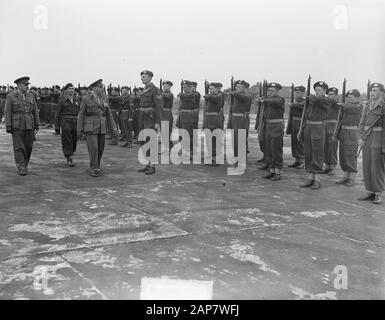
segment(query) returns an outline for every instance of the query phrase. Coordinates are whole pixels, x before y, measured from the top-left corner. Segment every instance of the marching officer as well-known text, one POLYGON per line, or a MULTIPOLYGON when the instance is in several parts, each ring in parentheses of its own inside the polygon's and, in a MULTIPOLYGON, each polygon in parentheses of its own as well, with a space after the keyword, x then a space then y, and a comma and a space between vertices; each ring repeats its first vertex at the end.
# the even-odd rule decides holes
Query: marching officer
POLYGON ((128 86, 122 87, 121 104, 120 108, 118 112, 119 119, 121 120, 122 140, 126 141, 120 146, 123 147, 132 148, 132 138, 133 106, 133 98, 129 95, 128 86))
POLYGON ((370 99, 367 103, 364 109, 362 118, 359 126, 360 136, 358 143, 363 152, 363 172, 365 188, 369 193, 368 195, 360 198, 357 200, 362 200, 373 201, 374 204, 381 204, 381 195, 385 188, 385 119, 384 121, 385 107, 384 94, 385 92, 384 85, 380 83, 372 83, 370 87, 370 99))
POLYGON ((294 97, 295 99, 293 104, 290 104, 290 109, 287 129, 285 133, 291 136, 291 151, 292 155, 295 159, 294 163, 288 166, 288 167, 300 169, 304 168, 304 146, 302 141, 298 140, 297 136, 299 131, 305 100, 303 96, 306 89, 304 86, 295 86, 294 89, 294 97))
POLYGON ((266 111, 264 119, 265 123, 264 138, 263 136, 264 146, 264 153, 266 164, 264 169, 270 168, 270 173, 263 177, 273 181, 277 181, 281 179, 281 170, 283 166, 283 148, 284 126, 284 111, 285 99, 278 95, 282 87, 279 83, 268 83, 267 98, 261 101, 264 103, 264 108, 266 111))
POLYGON ((14 154, 16 165, 20 175, 26 176, 29 162, 32 151, 34 131, 37 132, 39 128, 39 116, 36 102, 32 93, 28 93, 29 77, 23 77, 13 81, 17 86, 17 90, 7 95, 4 114, 5 114, 5 120, 6 132, 12 134, 14 154))
MULTIPOLYGON (((249 83, 243 80, 238 80, 234 82, 236 92, 229 92, 228 94, 234 97, 232 105, 230 106, 229 117, 227 128, 233 129, 233 140, 234 156, 238 158, 238 130, 243 129, 248 130, 249 122, 249 116, 251 105, 251 96, 246 92, 249 87, 249 83)), ((238 162, 233 165, 238 167, 238 162)))
MULTIPOLYGON (((203 129, 208 129, 212 132, 216 129, 223 129, 223 95, 219 92, 222 84, 214 82, 210 84, 209 90, 209 94, 205 95, 204 98, 206 102, 206 107, 204 111, 203 124, 203 129)), ((217 154, 216 143, 217 145, 216 137, 212 135, 212 141, 208 142, 208 136, 206 136, 206 140, 207 144, 211 144, 212 148, 212 166, 217 166, 216 158, 217 154)))
POLYGON ((194 146, 193 135, 194 129, 196 129, 196 109, 197 95, 193 91, 193 82, 184 79, 183 84, 183 92, 179 93, 178 96, 180 98, 179 105, 179 114, 177 122, 177 127, 185 130, 188 132, 190 140, 190 160, 193 156, 193 150, 194 146))
POLYGON ((103 83, 101 78, 90 85, 91 93, 84 96, 82 100, 80 110, 78 115, 77 128, 78 137, 81 137, 84 133, 86 136, 88 150, 90 158, 90 175, 94 177, 100 176, 101 170, 100 168, 101 160, 104 150, 105 144, 105 136, 107 132, 111 130, 116 137, 117 130, 108 102, 107 98, 104 94, 103 83))
POLYGON ((166 121, 168 122, 169 134, 169 146, 170 150, 172 148, 172 144, 171 137, 173 125, 173 118, 172 109, 173 105, 174 97, 173 93, 171 92, 171 88, 174 84, 170 81, 163 81, 163 90, 162 94, 163 102, 162 117, 162 121, 166 121))
POLYGON ((63 154, 67 159, 67 165, 74 166, 73 160, 73 156, 76 150, 77 144, 77 118, 79 111, 80 106, 78 101, 74 94, 75 89, 72 83, 67 83, 63 88, 64 93, 59 100, 55 120, 55 128, 61 128, 61 138, 63 154))
POLYGON ((340 106, 338 103, 338 88, 332 87, 327 90, 327 94, 331 101, 331 106, 327 112, 327 117, 325 121, 325 135, 324 158, 325 168, 322 172, 331 176, 335 175, 335 171, 338 161, 337 152, 338 154, 338 141, 333 139, 333 134, 335 130, 337 123, 338 114, 340 106))
POLYGON ((341 104, 342 111, 341 116, 341 121, 339 121, 335 138, 339 141, 339 154, 340 166, 344 173, 344 177, 335 183, 342 184, 349 187, 354 185, 356 173, 357 173, 357 157, 355 151, 358 147, 358 127, 361 117, 363 107, 359 101, 360 93, 358 90, 354 89, 346 92, 347 104, 341 104))
POLYGON ((319 175, 323 173, 324 151, 325 130, 325 126, 324 122, 327 116, 327 112, 331 105, 331 100, 326 95, 329 86, 323 81, 318 81, 313 85, 316 95, 311 95, 305 98, 308 100, 309 104, 305 113, 304 141, 305 165, 306 170, 309 174, 309 179, 300 187, 305 188, 309 187, 313 190, 320 189, 321 185, 319 175))
MULTIPOLYGON (((160 89, 155 86, 151 81, 153 76, 152 72, 148 70, 145 70, 140 73, 142 82, 145 86, 143 92, 141 96, 140 105, 140 109, 141 113, 140 122, 143 129, 154 129, 158 131, 160 130, 161 115, 162 105, 163 103, 161 94, 160 89)), ((143 172, 146 174, 155 174, 155 168, 154 164, 158 159, 158 153, 151 154, 150 150, 148 150, 147 155, 150 159, 149 162, 145 168, 138 170, 139 172, 143 172)), ((149 142, 149 137, 147 137, 146 142, 149 142)))
MULTIPOLYGON (((113 87, 111 91, 111 95, 108 97, 108 101, 109 105, 117 130, 121 129, 119 125, 119 119, 118 112, 120 108, 121 104, 121 99, 119 95, 119 90, 117 87, 113 87)), ((117 135, 115 135, 111 133, 111 142, 109 142, 109 145, 116 145, 118 144, 117 139, 117 135)))

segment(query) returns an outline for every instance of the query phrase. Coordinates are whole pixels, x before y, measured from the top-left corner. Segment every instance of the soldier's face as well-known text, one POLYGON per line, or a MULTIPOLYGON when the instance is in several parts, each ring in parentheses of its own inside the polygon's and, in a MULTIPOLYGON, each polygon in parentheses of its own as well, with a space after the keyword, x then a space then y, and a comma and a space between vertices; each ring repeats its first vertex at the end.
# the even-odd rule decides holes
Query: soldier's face
POLYGON ((299 99, 303 97, 304 93, 305 92, 299 91, 295 91, 294 93, 294 97, 297 99, 299 99))
POLYGON ((140 91, 139 89, 138 94, 140 97, 143 93, 143 91, 141 90, 140 91))
POLYGON ((241 84, 237 84, 235 88, 236 91, 239 92, 246 90, 245 89, 243 85, 241 84))
POLYGON ((147 83, 151 82, 151 77, 147 74, 142 74, 141 76, 141 80, 143 84, 149 84, 147 83))
POLYGON ((380 89, 381 88, 375 87, 371 89, 370 94, 370 98, 374 99, 378 99, 381 96, 383 96, 380 89))
POLYGON ((190 85, 183 85, 183 89, 185 93, 191 93, 192 91, 192 86, 190 85))
POLYGON ((123 90, 122 88, 122 95, 124 95, 128 94, 128 90, 124 88, 123 90))
POLYGON ((355 103, 359 102, 359 97, 357 97, 355 96, 351 94, 347 96, 347 102, 350 103, 355 103))
POLYGON ((216 88, 217 87, 211 86, 209 88, 209 93, 212 94, 217 94, 218 93, 218 89, 216 88))
POLYGON ((74 92, 74 87, 70 87, 66 89, 66 92, 69 96, 73 96, 74 92))
POLYGON ((101 96, 103 92, 103 87, 102 87, 97 86, 93 88, 93 92, 96 94, 94 95, 101 96))
POLYGON ((23 91, 23 93, 28 91, 29 86, 28 83, 20 83, 18 84, 18 88, 22 93, 23 91))
POLYGON ((336 101, 338 100, 338 95, 334 92, 330 92, 329 91, 328 96, 331 100, 336 101))
POLYGON ((111 92, 112 96, 117 96, 118 94, 119 93, 115 90, 111 90, 113 91, 111 92))
POLYGON ((325 95, 325 91, 324 88, 320 87, 316 87, 315 90, 316 95, 319 96, 325 95))
POLYGON ((171 86, 168 84, 164 84, 163 87, 164 91, 170 91, 171 90, 171 86))
POLYGON ((277 94, 278 92, 278 90, 274 88, 270 87, 272 88, 268 88, 267 93, 267 97, 271 97, 277 94))

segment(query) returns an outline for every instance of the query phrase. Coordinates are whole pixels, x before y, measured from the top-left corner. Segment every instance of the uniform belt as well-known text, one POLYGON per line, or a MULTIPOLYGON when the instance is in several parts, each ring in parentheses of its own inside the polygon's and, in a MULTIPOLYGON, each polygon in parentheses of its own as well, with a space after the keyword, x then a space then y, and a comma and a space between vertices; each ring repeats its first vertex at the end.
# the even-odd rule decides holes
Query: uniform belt
POLYGON ((193 112, 196 110, 194 109, 180 109, 180 112, 193 112))
POLYGON ((77 115, 69 114, 63 114, 62 117, 77 117, 77 115))
POLYGON ((145 112, 150 111, 154 111, 154 109, 152 107, 144 108, 141 107, 140 110, 141 111, 145 112))
POLYGON ((217 115, 220 113, 216 112, 206 112, 205 115, 217 115))
POLYGON ((105 118, 105 116, 97 114, 87 114, 86 112, 86 116, 88 117, 101 118, 105 118))
MULTIPOLYGON (((383 130, 383 128, 381 127, 372 127, 372 131, 378 132, 382 132, 383 130)), ((369 126, 365 126, 365 130, 369 130, 370 127, 369 126)))
POLYGON ((300 117, 292 117, 292 120, 300 121, 303 119, 300 117))
POLYGON ((324 124, 324 121, 316 121, 306 120, 306 124, 315 124, 320 125, 324 124))
POLYGON ((14 111, 16 112, 12 112, 12 114, 32 114, 32 112, 28 111, 14 111))
POLYGON ((353 130, 359 129, 358 128, 358 126, 352 126, 342 125, 342 129, 353 130))
POLYGON ((171 110, 171 108, 163 108, 163 110, 171 110))
POLYGON ((283 123, 284 121, 284 119, 266 119, 266 123, 283 123))
POLYGON ((325 123, 337 123, 337 120, 325 120, 325 123))
POLYGON ((233 113, 230 115, 235 116, 239 116, 242 117, 247 115, 243 113, 233 113))

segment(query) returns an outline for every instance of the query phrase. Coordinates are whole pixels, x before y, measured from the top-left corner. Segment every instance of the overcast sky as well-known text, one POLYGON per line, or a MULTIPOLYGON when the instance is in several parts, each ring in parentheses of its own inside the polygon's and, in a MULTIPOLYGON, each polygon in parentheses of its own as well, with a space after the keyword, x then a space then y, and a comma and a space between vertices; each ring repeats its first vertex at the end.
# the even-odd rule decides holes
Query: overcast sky
POLYGON ((30 75, 32 84, 37 86, 57 84, 62 85, 68 82, 88 84, 102 77, 106 83, 118 84, 141 85, 139 72, 145 68, 154 72, 154 82, 158 85, 160 77, 177 83, 175 92, 179 90, 180 78, 198 81, 202 90, 204 79, 223 82, 227 88, 231 75, 238 79, 243 79, 253 84, 264 79, 289 85, 293 82, 298 85, 305 84, 309 72, 314 80, 325 80, 329 85, 341 87, 344 76, 348 79, 348 88, 366 89, 367 79, 385 83, 385 0, 269 0, 254 1, 250 0, 161 0, 134 1, 112 0, 0 0, 0 84, 6 84, 23 75, 30 75), (48 14, 44 19, 45 8, 48 14))

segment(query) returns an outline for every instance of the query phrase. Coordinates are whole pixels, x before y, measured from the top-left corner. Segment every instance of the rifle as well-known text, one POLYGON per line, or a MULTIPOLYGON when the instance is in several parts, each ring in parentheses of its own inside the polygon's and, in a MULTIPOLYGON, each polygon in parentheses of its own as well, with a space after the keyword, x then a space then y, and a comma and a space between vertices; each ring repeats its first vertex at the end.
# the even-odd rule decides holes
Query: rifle
POLYGON ((297 136, 298 141, 303 141, 303 139, 302 137, 304 132, 305 120, 305 114, 309 104, 309 99, 308 99, 310 95, 311 77, 311 75, 309 75, 307 83, 307 98, 305 102, 301 119, 300 127, 297 136))
POLYGON ((367 86, 367 101, 371 100, 370 99, 370 87, 371 83, 369 79, 368 81, 367 86))
MULTIPOLYGON (((263 120, 264 112, 264 102, 262 101, 260 102, 259 111, 259 122, 257 128, 257 133, 260 140, 263 138, 263 130, 264 118, 263 120)), ((260 87, 260 99, 266 99, 267 97, 267 87, 268 83, 266 79, 265 81, 264 79, 262 87, 260 87)))
MULTIPOLYGON (((342 105, 340 105, 339 112, 338 111, 337 121, 334 132, 333 133, 332 139, 335 140, 337 140, 338 134, 340 130, 342 117, 342 105)), ((345 77, 343 83, 342 98, 342 102, 344 105, 346 98, 346 79, 345 77)))
POLYGON ((183 93, 183 79, 181 79, 181 93, 183 93))
MULTIPOLYGON (((292 121, 291 120, 291 108, 289 108, 288 123, 287 127, 289 131, 287 132, 291 132, 292 121)), ((292 83, 291 90, 291 104, 294 104, 294 83, 292 83)))
POLYGON ((363 144, 360 146, 355 147, 353 151, 356 153, 356 157, 358 158, 360 154, 363 147, 367 141, 369 137, 369 136, 372 132, 372 131, 376 124, 384 115, 385 114, 382 114, 378 116, 368 128, 367 130, 361 138, 363 140, 363 144))
POLYGON ((131 87, 132 86, 128 87, 128 92, 131 97, 132 93, 131 87))
POLYGON ((292 83, 291 90, 291 103, 294 103, 294 83, 292 83))
MULTIPOLYGON (((233 92, 235 91, 234 81, 234 77, 232 75, 231 77, 231 82, 230 91, 233 92)), ((234 99, 233 95, 232 97, 231 95, 231 105, 233 105, 234 99)))
POLYGON ((160 79, 160 83, 159 87, 161 92, 163 92, 163 82, 161 77, 160 79))

